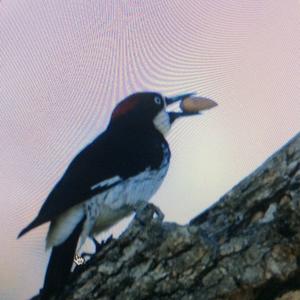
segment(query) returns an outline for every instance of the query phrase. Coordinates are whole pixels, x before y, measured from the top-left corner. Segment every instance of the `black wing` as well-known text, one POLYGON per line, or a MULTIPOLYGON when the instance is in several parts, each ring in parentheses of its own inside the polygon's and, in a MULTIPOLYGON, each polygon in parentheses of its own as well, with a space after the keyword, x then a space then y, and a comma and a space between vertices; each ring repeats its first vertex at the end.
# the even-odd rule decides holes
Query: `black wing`
POLYGON ((26 227, 21 231, 18 238, 30 230, 46 222, 50 221, 71 207, 84 201, 97 194, 109 189, 123 180, 135 175, 149 167, 149 163, 152 168, 159 167, 162 157, 161 143, 162 141, 160 137, 155 139, 148 137, 128 137, 124 137, 117 134, 111 135, 104 133, 79 153, 72 161, 62 177, 52 190, 41 208, 37 217, 26 227), (105 180, 119 176, 120 180, 106 185, 97 185, 105 180))

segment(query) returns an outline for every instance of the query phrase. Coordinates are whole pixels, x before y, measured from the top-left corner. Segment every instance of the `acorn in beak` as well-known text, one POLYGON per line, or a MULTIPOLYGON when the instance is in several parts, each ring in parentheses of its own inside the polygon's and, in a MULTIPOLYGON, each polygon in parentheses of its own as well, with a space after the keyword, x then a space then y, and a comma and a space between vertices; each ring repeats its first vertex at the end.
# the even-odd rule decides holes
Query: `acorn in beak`
POLYGON ((166 104, 169 105, 180 101, 180 102, 179 106, 181 110, 180 112, 168 112, 170 119, 170 123, 172 123, 178 118, 188 116, 193 116, 201 114, 202 111, 210 109, 218 105, 216 102, 208 98, 204 97, 197 96, 195 93, 185 93, 187 94, 183 94, 173 97, 167 97, 166 100, 166 104))

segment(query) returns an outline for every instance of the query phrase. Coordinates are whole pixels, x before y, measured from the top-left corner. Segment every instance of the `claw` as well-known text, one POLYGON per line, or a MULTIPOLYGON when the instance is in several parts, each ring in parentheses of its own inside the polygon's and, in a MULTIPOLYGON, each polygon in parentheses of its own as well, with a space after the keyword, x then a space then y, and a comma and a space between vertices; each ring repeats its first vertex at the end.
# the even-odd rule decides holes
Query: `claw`
POLYGON ((98 242, 94 236, 92 239, 92 240, 94 244, 95 248, 95 254, 99 252, 102 248, 105 243, 102 239, 101 243, 98 242))
POLYGON ((143 226, 153 218, 154 214, 156 214, 156 218, 160 223, 164 219, 164 215, 160 208, 151 203, 145 203, 147 204, 142 203, 144 204, 140 204, 134 208, 134 209, 136 213, 135 219, 143 226))
POLYGON ((86 258, 84 257, 88 257, 90 258, 94 255, 101 251, 102 249, 105 244, 113 239, 112 235, 110 235, 108 239, 105 242, 104 240, 99 243, 94 236, 91 238, 93 242, 95 247, 95 251, 94 253, 90 253, 84 252, 81 254, 81 257, 86 258))
POLYGON ((153 205, 154 212, 155 212, 157 216, 157 220, 160 222, 162 222, 165 216, 164 214, 159 207, 154 205, 155 204, 151 204, 153 205))

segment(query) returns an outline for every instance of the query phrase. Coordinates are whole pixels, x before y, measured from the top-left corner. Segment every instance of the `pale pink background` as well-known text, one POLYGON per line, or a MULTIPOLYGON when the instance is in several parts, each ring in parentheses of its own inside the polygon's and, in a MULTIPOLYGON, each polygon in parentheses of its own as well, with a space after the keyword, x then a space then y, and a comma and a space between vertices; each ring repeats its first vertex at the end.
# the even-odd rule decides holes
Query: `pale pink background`
MULTIPOLYGON (((135 91, 154 90, 170 95, 182 92, 196 91, 217 101, 220 106, 200 117, 178 122, 168 137, 173 153, 171 169, 163 185, 153 200, 165 212, 167 220, 184 223, 210 205, 300 130, 300 2, 295 0, 283 1, 198 0, 138 1, 65 0, 33 1, 1 0, 0 5, 0 219, 0 299, 23 299, 33 295, 41 287, 49 253, 44 252, 44 241, 47 225, 38 228, 20 240, 16 240, 17 233, 35 216, 48 193, 75 154, 105 128, 114 105, 123 97, 135 91)), ((120 225, 113 232, 120 233, 120 225)))

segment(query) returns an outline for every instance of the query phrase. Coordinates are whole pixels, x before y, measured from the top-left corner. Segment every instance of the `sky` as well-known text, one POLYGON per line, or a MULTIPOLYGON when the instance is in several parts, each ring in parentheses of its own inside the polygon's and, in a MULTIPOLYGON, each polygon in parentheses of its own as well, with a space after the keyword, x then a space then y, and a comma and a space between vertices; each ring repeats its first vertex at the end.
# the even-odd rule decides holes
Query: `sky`
MULTIPOLYGON (((218 102, 218 107, 199 116, 179 121, 174 125, 168 137, 172 153, 171 165, 165 181, 152 200, 165 214, 165 220, 183 224, 211 205, 264 161, 298 132, 300 127, 300 1, 294 0, 285 1, 191 0, 99 1, 67 0, 33 1, 1 0, 0 5, 0 225, 0 299, 24 299, 34 295, 42 285, 49 255, 45 250, 45 235, 49 224, 42 225, 17 241, 18 232, 35 217, 48 194, 74 156, 106 128, 113 108, 122 98, 136 91, 158 91, 168 96, 186 92, 195 92, 218 102)), ((124 229, 125 223, 110 230, 116 235, 124 229)))

